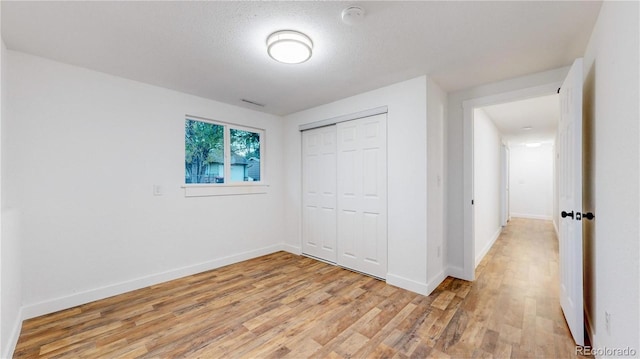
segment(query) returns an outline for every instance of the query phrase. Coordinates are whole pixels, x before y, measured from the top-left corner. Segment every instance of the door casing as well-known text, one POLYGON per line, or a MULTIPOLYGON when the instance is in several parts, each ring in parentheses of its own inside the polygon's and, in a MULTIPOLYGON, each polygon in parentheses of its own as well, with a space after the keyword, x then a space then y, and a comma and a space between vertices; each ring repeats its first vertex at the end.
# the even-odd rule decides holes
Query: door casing
POLYGON ((469 99, 463 102, 463 221, 463 268, 458 272, 451 274, 459 278, 471 281, 475 280, 475 249, 474 226, 473 208, 472 201, 474 200, 473 169, 473 149, 474 145, 473 138, 474 108, 488 106, 532 98, 555 94, 563 81, 554 81, 545 84, 497 94, 488 96, 469 99))

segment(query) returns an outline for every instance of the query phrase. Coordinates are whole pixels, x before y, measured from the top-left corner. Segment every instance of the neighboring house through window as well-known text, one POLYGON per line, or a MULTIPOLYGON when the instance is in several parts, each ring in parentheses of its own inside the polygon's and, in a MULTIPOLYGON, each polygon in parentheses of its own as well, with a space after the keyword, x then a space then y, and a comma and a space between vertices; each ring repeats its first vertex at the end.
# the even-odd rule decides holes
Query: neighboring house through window
POLYGON ((206 183, 217 184, 245 182, 263 182, 263 173, 261 165, 264 136, 264 130, 250 128, 200 119, 186 118, 185 123, 185 184, 201 184, 206 183), (230 176, 225 176, 226 172, 230 176))

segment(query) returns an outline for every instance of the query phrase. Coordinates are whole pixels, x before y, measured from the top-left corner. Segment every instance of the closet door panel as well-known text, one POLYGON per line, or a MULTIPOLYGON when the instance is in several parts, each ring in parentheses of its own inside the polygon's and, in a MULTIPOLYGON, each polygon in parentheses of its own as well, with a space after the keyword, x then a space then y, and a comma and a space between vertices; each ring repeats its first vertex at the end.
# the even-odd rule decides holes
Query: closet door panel
POLYGON ((386 115, 383 114, 337 124, 338 143, 337 148, 337 199, 338 219, 337 226, 338 264, 346 267, 382 278, 386 277, 387 268, 386 165, 386 115))
POLYGON ((302 248, 303 253, 331 262, 336 263, 336 233, 337 229, 336 196, 336 126, 330 126, 302 132, 302 189, 303 193, 302 204, 303 209, 302 218, 303 226, 302 235, 303 239, 302 248))

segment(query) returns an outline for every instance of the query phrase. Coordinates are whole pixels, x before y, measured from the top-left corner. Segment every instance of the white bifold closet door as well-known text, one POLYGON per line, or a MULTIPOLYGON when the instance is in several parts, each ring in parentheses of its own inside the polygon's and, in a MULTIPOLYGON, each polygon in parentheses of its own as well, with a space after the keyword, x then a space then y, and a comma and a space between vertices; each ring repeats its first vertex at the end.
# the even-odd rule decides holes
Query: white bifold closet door
POLYGON ((303 138, 303 253, 358 271, 385 279, 387 270, 387 181, 386 158, 386 114, 382 114, 339 123, 335 125, 304 131, 303 138))

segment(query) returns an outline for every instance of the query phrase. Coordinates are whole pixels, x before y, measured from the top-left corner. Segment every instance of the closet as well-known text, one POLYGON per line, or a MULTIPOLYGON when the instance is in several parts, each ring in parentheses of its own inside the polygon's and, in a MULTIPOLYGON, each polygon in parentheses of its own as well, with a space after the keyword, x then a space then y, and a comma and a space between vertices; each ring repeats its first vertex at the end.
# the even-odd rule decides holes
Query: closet
POLYGON ((387 268, 387 188, 386 113, 345 121, 318 128, 309 129, 302 131, 302 206, 303 210, 302 219, 302 250, 304 254, 354 270, 380 278, 386 278, 387 268))

